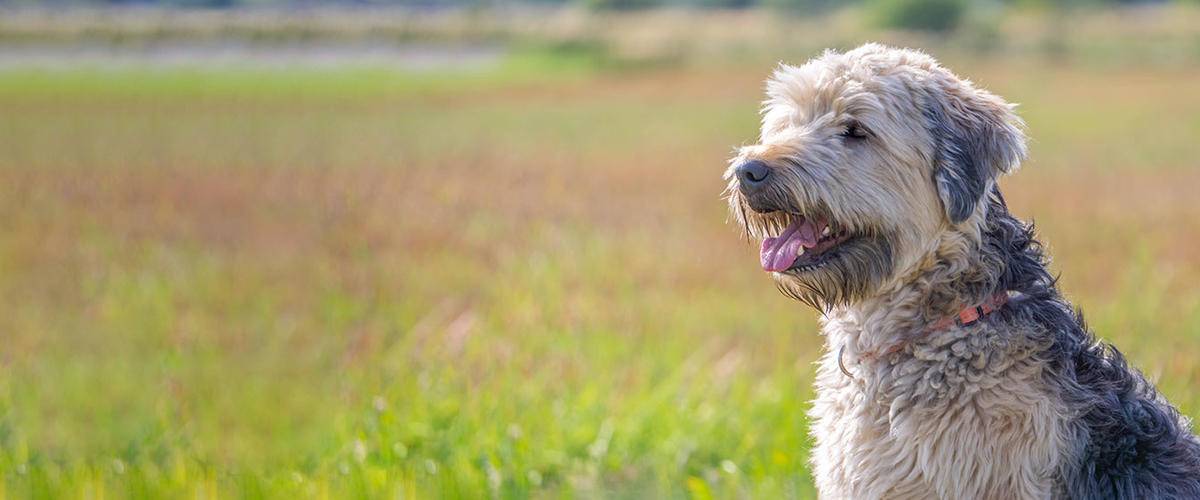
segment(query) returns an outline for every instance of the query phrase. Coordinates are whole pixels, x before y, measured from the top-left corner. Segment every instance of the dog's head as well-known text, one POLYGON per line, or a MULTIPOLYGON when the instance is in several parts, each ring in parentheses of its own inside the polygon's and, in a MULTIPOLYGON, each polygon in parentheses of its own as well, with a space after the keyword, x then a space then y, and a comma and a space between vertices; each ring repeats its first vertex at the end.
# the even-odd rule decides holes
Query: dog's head
POLYGON ((768 82, 760 143, 742 148, 725 174, 729 204, 735 218, 751 237, 761 242, 761 267, 773 274, 783 292, 819 307, 853 303, 871 296, 886 285, 917 271, 948 237, 978 240, 988 193, 999 175, 1014 170, 1026 153, 1023 125, 1008 103, 958 77, 921 52, 869 44, 845 53, 828 52, 799 67, 781 66, 768 82))

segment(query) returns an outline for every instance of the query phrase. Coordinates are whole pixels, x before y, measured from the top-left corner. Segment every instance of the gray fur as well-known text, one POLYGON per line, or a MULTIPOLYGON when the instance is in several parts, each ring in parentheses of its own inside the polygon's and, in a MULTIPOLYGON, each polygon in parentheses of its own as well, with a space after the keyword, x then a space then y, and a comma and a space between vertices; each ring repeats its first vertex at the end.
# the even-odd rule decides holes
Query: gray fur
POLYGON ((953 223, 962 223, 974 212, 990 182, 998 175, 1009 171, 1024 155, 1023 141, 1013 139, 1020 133, 1014 128, 1020 126, 985 110, 972 109, 971 105, 939 91, 927 93, 923 110, 934 144, 934 178, 947 215, 953 223))
POLYGON ((1117 348, 1095 339, 1086 327, 1081 313, 1062 297, 1047 269, 1041 244, 1035 239, 1033 228, 1010 216, 997 189, 992 201, 982 250, 1000 256, 1002 265, 989 272, 997 277, 996 287, 1020 292, 1030 298, 1008 306, 992 321, 994 329, 1014 325, 1033 325, 1031 339, 1040 346, 1035 355, 1045 366, 1044 383, 1056 391, 1070 411, 1070 423, 1077 440, 1072 466, 1063 468, 1060 478, 1062 490, 1068 498, 1200 498, 1200 443, 1192 433, 1189 422, 1156 392, 1139 371, 1129 368, 1117 348))

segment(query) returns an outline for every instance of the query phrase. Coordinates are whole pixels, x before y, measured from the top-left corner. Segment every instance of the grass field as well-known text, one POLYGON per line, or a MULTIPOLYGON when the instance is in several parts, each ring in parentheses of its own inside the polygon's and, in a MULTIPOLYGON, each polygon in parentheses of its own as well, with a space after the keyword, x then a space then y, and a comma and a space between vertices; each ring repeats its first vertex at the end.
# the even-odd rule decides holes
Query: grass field
MULTIPOLYGON (((564 497, 810 497, 805 413, 819 340, 814 312, 779 295, 758 266, 755 250, 726 225, 720 175, 733 146, 754 140, 764 65, 666 68, 616 72, 575 71, 569 65, 553 71, 501 68, 489 73, 410 75, 362 69, 338 72, 88 71, 0 73, 0 384, 0 497, 246 496, 564 497)), ((1004 185, 1015 213, 1038 222, 1067 294, 1084 307, 1099 335, 1117 343, 1187 415, 1200 418, 1200 269, 1199 244, 1200 68, 1067 67, 1046 62, 949 58, 958 70, 1021 105, 1032 136, 1032 160, 1004 185)))

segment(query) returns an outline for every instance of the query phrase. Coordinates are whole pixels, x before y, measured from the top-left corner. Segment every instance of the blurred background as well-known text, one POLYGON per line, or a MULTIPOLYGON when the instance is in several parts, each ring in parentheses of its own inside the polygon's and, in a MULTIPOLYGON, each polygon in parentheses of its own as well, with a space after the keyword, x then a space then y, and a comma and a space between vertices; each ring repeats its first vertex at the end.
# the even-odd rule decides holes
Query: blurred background
POLYGON ((901 0, 484 0, 352 1, 220 0, 0 1, 0 446, 0 497, 720 497, 811 498, 806 412, 820 340, 813 311, 780 295, 758 266, 756 249, 727 225, 720 176, 735 146, 755 141, 763 80, 780 61, 800 63, 827 48, 847 49, 870 40, 924 49, 975 82, 1020 104, 1031 138, 1031 160, 1003 185, 1015 213, 1037 222, 1066 294, 1084 308, 1098 335, 1114 342, 1189 416, 1200 417, 1200 259, 1194 247, 1200 240, 1200 3, 901 0))

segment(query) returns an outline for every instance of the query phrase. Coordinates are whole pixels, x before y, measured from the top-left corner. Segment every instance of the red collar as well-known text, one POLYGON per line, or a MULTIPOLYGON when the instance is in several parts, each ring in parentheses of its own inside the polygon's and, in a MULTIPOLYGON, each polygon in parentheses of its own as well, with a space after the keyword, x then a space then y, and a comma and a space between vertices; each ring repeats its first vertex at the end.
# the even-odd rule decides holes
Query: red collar
MULTIPOLYGON (((964 308, 954 316, 946 317, 930 325, 927 333, 943 331, 955 326, 960 327, 966 327, 974 324, 984 317, 993 313, 1000 309, 1010 301, 1010 292, 1000 291, 985 299, 982 303, 964 308)), ((901 342, 878 353, 860 353, 860 359, 874 359, 896 353, 903 349, 905 342, 901 342)), ((843 373, 853 378, 842 362, 842 357, 845 346, 839 347, 838 358, 839 367, 843 373)))
POLYGON ((934 323, 930 327, 930 331, 942 331, 954 326, 968 326, 978 321, 984 317, 1000 309, 1009 301, 1010 297, 1008 292, 999 292, 987 298, 983 303, 965 308, 959 312, 956 316, 944 318, 934 323))

